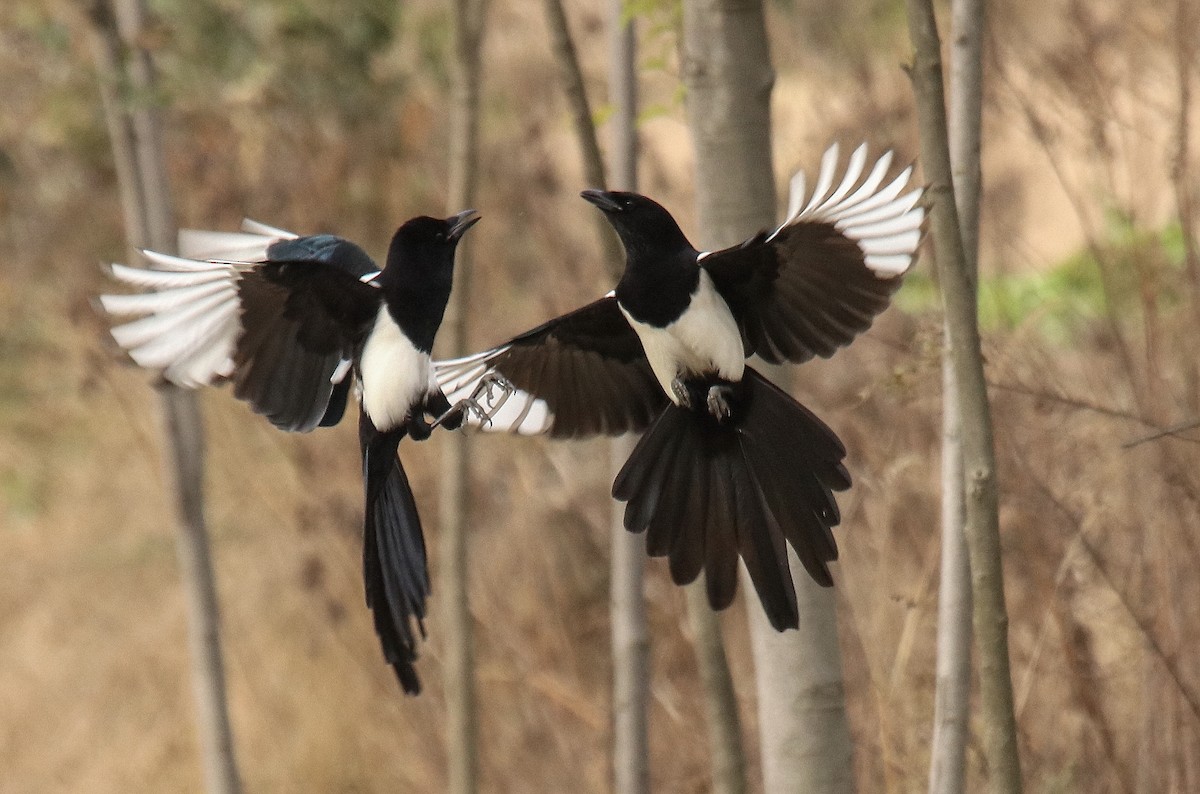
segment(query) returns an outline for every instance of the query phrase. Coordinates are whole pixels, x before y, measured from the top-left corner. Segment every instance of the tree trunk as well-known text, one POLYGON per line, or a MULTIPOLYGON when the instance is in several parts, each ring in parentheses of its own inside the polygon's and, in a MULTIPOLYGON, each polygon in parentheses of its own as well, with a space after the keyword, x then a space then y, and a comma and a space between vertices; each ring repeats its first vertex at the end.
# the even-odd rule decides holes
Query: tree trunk
MULTIPOLYGON (((211 794, 236 794, 240 789, 227 704, 219 631, 219 611, 204 513, 203 492, 203 425, 194 393, 163 382, 159 390, 167 450, 163 461, 175 494, 177 551, 188 611, 188 633, 192 662, 192 676, 207 792, 211 794)), ((146 12, 142 0, 121 0, 115 9, 107 0, 97 0, 88 7, 102 100, 117 169, 130 261, 135 261, 137 248, 148 247, 168 253, 175 250, 175 232, 164 159, 161 123, 154 107, 146 102, 132 109, 123 105, 115 87, 127 81, 142 98, 153 94, 156 86, 151 54, 139 45, 146 12)))
MULTIPOLYGON (((725 0, 694 0, 684 3, 683 38, 687 109, 696 152, 700 245, 712 249, 739 241, 774 223, 776 202, 771 155, 769 100, 774 78, 770 61, 761 2, 725 0)), ((833 594, 811 582, 790 550, 801 617, 800 631, 777 634, 770 626, 747 577, 743 574, 756 668, 764 787, 766 791, 851 791, 853 784, 851 740, 846 716, 833 594)))
POLYGON ((746 762, 737 701, 725 651, 720 621, 709 605, 703 575, 699 579, 686 587, 687 610, 705 699, 705 711, 708 722, 709 742, 714 794, 742 794, 746 789, 746 762))
POLYGON ((947 341, 959 390, 966 504, 965 530, 972 578, 973 626, 977 641, 984 729, 983 747, 991 790, 999 792, 1020 792, 1021 780, 1007 637, 1008 621, 1004 596, 993 436, 977 321, 976 294, 967 267, 951 175, 939 40, 931 0, 907 0, 910 33, 915 51, 912 73, 919 117, 922 162, 927 181, 932 233, 946 323, 947 341))
MULTIPOLYGON (((643 794, 650 790, 648 734, 649 649, 650 643, 646 619, 643 580, 646 553, 644 534, 631 534, 623 526, 624 505, 613 500, 610 527, 613 548, 610 590, 613 671, 614 791, 620 794, 643 794)), ((636 123, 637 101, 636 60, 636 40, 633 22, 624 18, 624 0, 612 0, 609 7, 611 39, 609 85, 613 106, 611 163, 612 185, 615 189, 636 190, 638 149, 636 123)), ((610 456, 614 477, 632 450, 632 439, 622 437, 611 442, 610 456)))
MULTIPOLYGON (((966 507, 958 384, 949 347, 943 348, 942 543, 938 614, 935 706, 929 788, 930 794, 954 794, 965 790, 966 751, 969 729, 972 601, 970 587, 970 566, 964 530, 966 507)), ((977 283, 982 97, 982 53, 985 18, 984 0, 952 0, 953 43, 951 58, 950 152, 966 270, 973 287, 977 283)))
MULTIPOLYGON (((444 643, 444 684, 447 713, 448 791, 454 794, 473 794, 477 789, 478 745, 472 621, 469 605, 467 531, 470 509, 470 437, 464 433, 452 433, 443 438, 439 500, 439 582, 444 643)), ((482 46, 487 0, 454 0, 454 52, 447 201, 449 213, 458 213, 474 204, 476 194, 482 46)), ((473 245, 469 236, 458 245, 454 289, 446 310, 444 343, 455 357, 468 353, 468 324, 473 245)))

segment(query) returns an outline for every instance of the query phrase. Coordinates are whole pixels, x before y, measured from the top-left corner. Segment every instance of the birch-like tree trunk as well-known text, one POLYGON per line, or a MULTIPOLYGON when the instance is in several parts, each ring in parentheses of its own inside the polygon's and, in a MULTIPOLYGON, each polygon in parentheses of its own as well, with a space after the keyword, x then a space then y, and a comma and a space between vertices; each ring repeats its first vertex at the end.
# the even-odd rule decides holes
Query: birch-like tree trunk
MULTIPOLYGON (((644 533, 633 534, 626 531, 623 523, 624 505, 613 500, 610 522, 612 552, 610 598, 613 668, 613 757, 614 791, 620 794, 644 794, 650 790, 648 731, 649 655, 650 642, 646 618, 643 581, 646 552, 644 533)), ((624 18, 624 0, 610 0, 609 19, 611 40, 609 84, 614 113, 612 117, 611 180, 613 189, 637 190, 637 120, 636 38, 633 21, 624 18)), ((614 476, 632 451, 633 441, 623 436, 610 443, 611 468, 614 476)))
MULTIPOLYGON (((964 529, 966 508, 958 384, 949 347, 943 347, 942 538, 938 615, 935 704, 929 787, 930 794, 955 794, 965 790, 966 750, 969 733, 972 607, 969 560, 964 529)), ((973 289, 977 283, 982 99, 982 52, 985 21, 985 0, 952 0, 951 94, 949 123, 951 164, 966 268, 973 289)))
MULTIPOLYGON (((472 617, 469 608, 467 528, 470 512, 470 436, 460 432, 443 436, 439 501, 439 584, 444 646, 444 681, 447 715, 448 791, 454 794, 473 794, 477 789, 478 741, 472 617)), ((478 167, 481 59, 487 0, 454 0, 454 27, 447 201, 449 214, 470 208, 475 201, 478 167)), ((459 244, 453 290, 445 315, 444 343, 455 357, 468 353, 468 324, 473 245, 469 236, 459 244)))
MULTIPOLYGON (((174 489, 177 549, 188 612, 188 633, 198 729, 207 791, 211 794, 236 794, 240 789, 227 704, 219 631, 219 612, 204 511, 203 492, 203 426, 195 394, 164 382, 159 388, 166 450, 163 464, 174 489)), ((102 102, 113 149, 131 262, 135 261, 137 248, 148 247, 168 253, 175 250, 175 229, 165 165, 161 125, 156 107, 148 101, 158 88, 150 52, 142 46, 146 11, 143 0, 119 0, 115 7, 107 0, 95 0, 88 7, 102 102), (135 106, 123 101, 118 87, 126 85, 142 101, 135 106)))
POLYGON ((746 789, 746 761, 736 694, 729 669, 720 621, 709 605, 703 575, 686 588, 687 611, 705 700, 705 712, 708 723, 709 743, 714 794, 742 794, 746 789))
MULTIPOLYGON (((774 79, 768 48, 762 3, 752 0, 686 0, 683 9, 683 68, 687 91, 687 110, 696 153, 700 245, 711 249, 735 243, 774 223, 776 199, 771 158, 770 97, 774 79)), ((801 616, 800 630, 780 634, 772 630, 745 574, 742 578, 749 612, 756 671, 764 787, 766 791, 845 792, 853 789, 851 740, 844 705, 844 693, 833 593, 810 582, 794 554, 790 554, 801 616)))
POLYGON ((966 500, 965 531, 972 580, 973 624, 979 654, 980 688, 983 713, 983 747, 990 787, 995 792, 1020 792, 1021 780, 1007 637, 1008 621, 1004 595, 993 435, 977 320, 976 292, 967 266, 952 180, 939 39, 931 0, 907 0, 909 27, 915 53, 912 71, 919 121, 922 163, 929 189, 930 217, 949 349, 958 386, 966 500))

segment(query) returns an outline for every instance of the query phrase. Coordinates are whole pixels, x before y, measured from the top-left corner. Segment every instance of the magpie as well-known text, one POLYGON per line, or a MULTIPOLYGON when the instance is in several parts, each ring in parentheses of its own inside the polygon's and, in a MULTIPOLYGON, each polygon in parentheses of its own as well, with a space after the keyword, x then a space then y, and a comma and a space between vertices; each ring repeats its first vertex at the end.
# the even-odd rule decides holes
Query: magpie
POLYGON ((824 587, 834 584, 828 565, 838 557, 832 529, 841 519, 834 494, 851 486, 842 441, 819 418, 745 362, 753 354, 772 364, 828 357, 867 328, 888 303, 921 242, 921 188, 906 191, 912 167, 885 181, 894 157, 888 151, 868 170, 865 144, 854 151, 836 187, 837 145, 825 152, 813 194, 807 201, 803 173, 793 178, 786 222, 723 251, 698 252, 667 210, 650 198, 631 192, 584 190, 581 196, 602 211, 624 245, 625 269, 613 293, 481 353, 436 365, 439 380, 450 398, 477 393, 481 378, 503 378, 512 388, 483 396, 490 421, 484 429, 567 438, 642 432, 642 437, 613 482, 612 496, 625 502, 624 525, 630 532, 646 532, 648 554, 667 557, 674 582, 686 585, 704 571, 708 599, 714 610, 728 606, 736 594, 738 557, 744 561, 768 617, 777 631, 798 626, 799 615, 785 546, 790 543, 810 576, 824 587))
POLYGON ((180 234, 181 257, 143 251, 151 269, 112 264, 111 273, 118 280, 150 292, 100 296, 101 306, 112 316, 142 316, 111 329, 112 336, 138 365, 161 372, 163 379, 185 387, 230 381, 235 395, 281 430, 303 432, 340 422, 354 382, 360 401, 359 434, 365 494, 363 564, 366 598, 384 654, 407 694, 421 691, 414 665, 430 590, 423 536, 414 496, 396 450, 405 436, 424 441, 438 424, 457 429, 470 401, 451 405, 434 376, 430 353, 451 291, 456 244, 480 216, 472 209, 444 219, 421 216, 407 221, 394 233, 382 271, 360 246, 334 235, 301 236, 248 221, 244 233, 185 231, 180 234))

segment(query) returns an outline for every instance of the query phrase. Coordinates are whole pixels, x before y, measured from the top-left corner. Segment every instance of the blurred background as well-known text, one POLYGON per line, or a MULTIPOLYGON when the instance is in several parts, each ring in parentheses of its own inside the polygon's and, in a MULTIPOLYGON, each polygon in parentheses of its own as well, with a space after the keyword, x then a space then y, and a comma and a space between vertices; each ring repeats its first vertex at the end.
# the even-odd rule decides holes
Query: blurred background
MULTIPOLYGON (((1194 36, 1178 28, 1177 5, 1124 0, 1020 0, 991 7, 986 57, 980 310, 996 421, 1011 648, 1025 780, 1030 791, 1168 791, 1200 778, 1200 581, 1200 430, 1142 439, 1200 417, 1200 278, 1188 201, 1197 192, 1194 36)), ((0 7, 0 445, 0 791, 199 791, 186 636, 155 394, 146 373, 120 366, 90 301, 109 285, 98 265, 125 256, 116 182, 81 5, 67 0, 6 0, 0 7)), ((179 225, 234 230, 244 215, 301 233, 335 231, 380 257, 396 225, 410 215, 446 212, 450 10, 436 0, 157 0, 151 37, 163 80, 168 163, 179 225)), ((439 791, 446 782, 437 606, 419 667, 427 691, 404 699, 380 653, 361 590, 361 476, 352 423, 304 436, 281 435, 223 390, 206 390, 209 514, 220 596, 232 720, 247 791, 439 791)), ((488 791, 605 791, 609 785, 608 458, 605 444, 482 437, 473 447, 471 599, 479 677, 482 788, 488 791)), ((844 438, 855 485, 844 497, 836 596, 860 791, 920 791, 926 786, 933 696, 939 500, 940 322, 930 263, 922 262, 876 327, 846 352, 795 371, 795 392, 844 438)), ((539 3, 493 0, 486 29, 476 261, 470 337, 486 347, 609 290, 571 126, 539 3)), ((776 0, 767 6, 775 70, 773 147, 780 195, 794 169, 813 170, 829 141, 917 154, 903 3, 776 0)), ((651 766, 655 791, 705 791, 710 783, 701 698, 680 592, 658 559, 647 568, 652 647, 651 766)), ((638 2, 642 190, 668 207, 695 239, 691 157, 679 74, 677 2, 638 2)), ((606 136, 607 20, 592 2, 566 1, 602 138, 606 136)), ((752 766, 756 764, 755 695, 744 609, 721 615, 752 766)), ((437 440, 401 448, 430 534, 437 531, 437 440)))

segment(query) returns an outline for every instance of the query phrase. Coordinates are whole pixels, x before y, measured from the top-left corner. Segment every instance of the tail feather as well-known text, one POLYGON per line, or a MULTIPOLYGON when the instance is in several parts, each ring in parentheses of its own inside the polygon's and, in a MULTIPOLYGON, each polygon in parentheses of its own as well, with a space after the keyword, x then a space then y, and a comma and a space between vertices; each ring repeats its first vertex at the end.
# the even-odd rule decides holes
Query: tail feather
POLYGON ((386 660, 393 668, 405 692, 414 695, 420 692, 421 686, 414 667, 417 656, 417 635, 424 637, 425 603, 430 591, 423 535, 414 496, 397 454, 398 445, 404 434, 403 429, 379 433, 364 411, 360 416, 359 436, 363 457, 365 497, 363 563, 366 603, 373 613, 374 623, 386 660))
MULTIPOLYGON (((673 542, 662 551, 668 558, 673 581, 678 584, 688 584, 696 579, 703 567, 706 555, 706 523, 710 508, 709 492, 712 479, 708 465, 692 465, 690 475, 677 479, 677 483, 687 483, 688 492, 685 512, 680 518, 680 522, 670 534, 673 542)), ((677 436, 688 441, 693 452, 690 459, 696 461, 701 460, 704 453, 701 439, 697 433, 685 432, 677 436)), ((685 411, 672 406, 667 409, 682 420, 684 429, 690 428, 690 418, 685 411)), ((681 457, 680 461, 685 468, 689 458, 681 457)))
POLYGON ((837 436, 817 417, 754 370, 747 368, 732 420, 720 425, 706 414, 672 405, 667 407, 642 438, 614 482, 613 496, 627 502, 625 525, 631 531, 648 530, 647 550, 653 555, 668 555, 673 580, 680 584, 690 583, 704 570, 709 603, 716 609, 727 607, 736 594, 738 556, 743 559, 770 621, 777 630, 798 626, 797 604, 785 547, 790 544, 813 579, 825 587, 834 583, 827 564, 838 557, 832 529, 841 519, 833 491, 850 487, 850 477, 842 463, 846 451, 837 436))
MULTIPOLYGON (((692 480, 674 483, 670 487, 662 489, 652 520, 648 523, 646 544, 647 552, 652 556, 666 556, 677 541, 681 526, 686 524, 689 514, 696 516, 693 520, 702 519, 705 507, 699 499, 707 493, 707 485, 697 482, 697 475, 705 472, 703 468, 691 467, 692 480)), ((693 434, 683 434, 679 439, 676 449, 676 460, 685 461, 698 454, 693 434)), ((676 465, 676 471, 683 467, 676 465)))
POLYGON ((709 486, 709 505, 706 526, 704 556, 705 584, 710 605, 716 610, 725 609, 732 601, 737 591, 737 566, 738 554, 737 545, 738 525, 747 521, 750 517, 740 513, 734 479, 734 468, 741 468, 733 455, 717 454, 712 457, 709 465, 712 475, 709 486))
POLYGON ((734 466, 741 514, 746 517, 739 520, 738 550, 755 585, 770 622, 778 629, 798 625, 798 608, 788 562, 785 535, 773 513, 750 467, 734 466))

